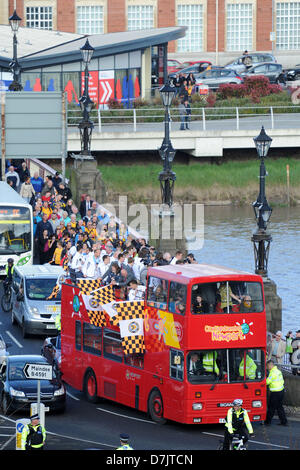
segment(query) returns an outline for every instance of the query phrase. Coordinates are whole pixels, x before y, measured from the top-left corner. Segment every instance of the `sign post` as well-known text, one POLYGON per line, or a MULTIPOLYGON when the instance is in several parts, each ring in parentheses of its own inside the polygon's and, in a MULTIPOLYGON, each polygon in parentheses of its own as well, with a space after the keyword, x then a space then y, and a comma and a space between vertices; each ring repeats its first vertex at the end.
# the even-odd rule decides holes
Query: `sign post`
POLYGON ((26 363, 23 369, 24 376, 28 379, 37 379, 37 412, 40 416, 41 407, 40 396, 41 396, 40 387, 40 380, 52 380, 53 376, 53 366, 49 364, 37 363, 26 363))

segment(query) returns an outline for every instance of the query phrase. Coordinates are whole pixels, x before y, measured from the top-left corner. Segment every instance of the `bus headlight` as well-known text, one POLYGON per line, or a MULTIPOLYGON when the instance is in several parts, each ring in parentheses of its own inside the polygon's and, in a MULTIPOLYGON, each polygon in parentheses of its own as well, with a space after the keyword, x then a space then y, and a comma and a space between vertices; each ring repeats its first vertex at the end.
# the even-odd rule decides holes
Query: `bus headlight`
POLYGON ((202 410, 203 406, 202 407, 202 403, 193 403, 192 408, 194 411, 198 410, 196 411, 202 410))
POLYGON ((253 408, 257 408, 262 407, 262 402, 259 400, 254 401, 252 402, 252 406, 253 408))

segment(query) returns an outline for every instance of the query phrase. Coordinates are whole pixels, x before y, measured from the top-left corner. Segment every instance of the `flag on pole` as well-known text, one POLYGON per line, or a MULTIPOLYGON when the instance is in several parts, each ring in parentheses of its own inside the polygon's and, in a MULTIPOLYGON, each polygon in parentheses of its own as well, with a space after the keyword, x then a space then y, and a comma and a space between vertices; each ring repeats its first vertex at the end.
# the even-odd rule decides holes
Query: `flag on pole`
POLYGON ((60 285, 58 284, 56 284, 53 289, 50 295, 48 296, 46 300, 51 300, 56 298, 60 290, 60 285))
POLYGON ((111 320, 114 325, 119 324, 122 341, 123 350, 125 355, 140 353, 143 353, 145 349, 143 324, 144 318, 144 301, 125 301, 121 302, 115 302, 111 307, 118 313, 111 316, 111 320))
POLYGON ((110 303, 115 300, 115 296, 113 288, 111 284, 106 286, 98 288, 97 290, 93 291, 91 295, 92 295, 93 298, 95 303, 97 302, 102 305, 110 303))
POLYGON ((99 289, 101 285, 101 280, 99 279, 94 279, 80 278, 78 279, 77 279, 76 283, 80 290, 82 295, 89 295, 89 294, 97 289, 99 289))

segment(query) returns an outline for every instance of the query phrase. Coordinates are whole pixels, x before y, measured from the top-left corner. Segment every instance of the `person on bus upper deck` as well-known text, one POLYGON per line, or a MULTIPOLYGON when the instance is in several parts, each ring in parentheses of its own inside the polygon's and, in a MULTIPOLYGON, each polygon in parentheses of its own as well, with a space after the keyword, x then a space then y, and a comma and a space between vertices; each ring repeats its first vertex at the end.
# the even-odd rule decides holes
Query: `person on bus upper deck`
POLYGON ((172 259, 170 263, 171 265, 175 265, 178 260, 182 260, 183 259, 183 255, 182 251, 178 250, 179 251, 176 251, 175 255, 172 259))
POLYGON ((230 286, 228 284, 228 291, 226 282, 221 282, 220 285, 219 289, 219 293, 221 298, 221 308, 225 313, 227 310, 227 291, 228 293, 228 299, 229 311, 233 310, 232 309, 232 299, 235 299, 240 305, 241 303, 241 299, 233 293, 230 286))
POLYGON ((202 304, 202 298, 199 294, 198 296, 197 294, 195 303, 193 303, 192 309, 192 313, 195 314, 201 314, 205 313, 204 308, 202 304))

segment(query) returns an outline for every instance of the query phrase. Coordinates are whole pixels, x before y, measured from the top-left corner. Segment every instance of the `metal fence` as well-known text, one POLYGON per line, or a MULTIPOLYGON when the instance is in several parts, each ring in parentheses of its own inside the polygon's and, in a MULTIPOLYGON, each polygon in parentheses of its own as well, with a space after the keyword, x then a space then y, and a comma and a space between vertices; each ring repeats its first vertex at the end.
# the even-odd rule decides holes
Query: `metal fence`
MULTIPOLYGON (((257 121, 263 124, 270 129, 276 129, 285 128, 287 129, 300 127, 300 106, 255 106, 251 107, 215 107, 211 108, 203 107, 193 107, 191 119, 199 130, 213 130, 225 128, 223 130, 239 130, 253 124, 257 127, 257 121)), ((163 107, 149 107, 110 109, 101 109, 99 106, 98 110, 93 110, 90 117, 99 132, 114 130, 116 126, 119 130, 121 125, 127 131, 132 132, 152 130, 155 128, 162 130, 165 117, 165 111, 163 107)), ((68 127, 77 126, 82 118, 81 109, 72 107, 68 109, 68 127)), ((170 108, 171 128, 172 131, 172 123, 180 122, 180 116, 177 108, 170 108)))

